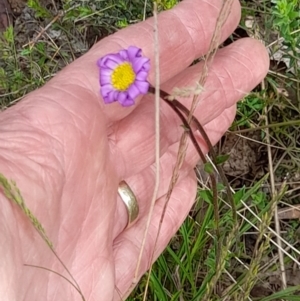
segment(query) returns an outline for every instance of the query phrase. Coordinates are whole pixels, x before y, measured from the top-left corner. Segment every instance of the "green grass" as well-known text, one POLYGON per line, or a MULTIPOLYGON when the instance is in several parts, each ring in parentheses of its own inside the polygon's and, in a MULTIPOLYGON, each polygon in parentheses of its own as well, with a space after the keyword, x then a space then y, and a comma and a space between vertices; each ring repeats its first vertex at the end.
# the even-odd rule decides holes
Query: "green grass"
MULTIPOLYGON (((278 210, 300 204, 300 156, 299 151, 300 137, 300 72, 299 68, 300 20, 300 5, 298 0, 275 0, 271 1, 241 1, 244 9, 239 29, 246 35, 259 38, 269 49, 272 61, 270 71, 264 82, 239 103, 236 118, 229 131, 240 136, 246 145, 250 139, 264 155, 259 171, 245 175, 227 177, 235 190, 234 199, 238 215, 237 223, 233 224, 230 205, 225 201, 225 195, 220 192, 219 201, 220 229, 221 237, 216 241, 216 228, 211 191, 203 183, 199 185, 197 201, 186 220, 167 248, 154 265, 150 278, 150 284, 147 300, 261 300, 300 300, 300 287, 292 283, 294 267, 299 272, 298 257, 299 241, 298 237, 299 219, 279 220, 281 232, 276 234, 276 229, 273 217, 276 205, 278 210), (281 288, 281 276, 279 272, 279 253, 282 253, 288 281, 286 289, 281 288), (269 162, 268 153, 272 156, 273 173, 269 174, 269 162), (280 249, 277 245, 276 235, 285 241, 280 249), (272 192, 271 185, 277 189, 277 195, 272 192), (255 19, 250 27, 248 22, 251 17, 255 19), (276 58, 279 52, 282 59, 276 58), (257 134, 253 139, 254 129, 257 134)), ((98 40, 119 29, 142 20, 144 16, 144 0, 133 0, 89 1, 86 6, 79 5, 81 2, 64 0, 57 9, 67 12, 50 25, 50 30, 35 42, 33 36, 24 43, 11 27, 0 37, 0 107, 4 109, 13 104, 29 92, 41 86, 65 66, 84 53, 98 40)), ((43 28, 52 22, 57 14, 54 7, 46 9, 36 0, 31 0, 27 3, 31 8, 30 12, 43 28)), ((127 300, 132 301, 142 300, 147 274, 127 300)), ((171 8, 178 1, 174 0, 162 0, 158 2, 160 10, 171 8)), ((151 6, 149 2, 146 6, 146 16, 151 16, 151 6)), ((221 142, 218 149, 222 149, 221 142)))

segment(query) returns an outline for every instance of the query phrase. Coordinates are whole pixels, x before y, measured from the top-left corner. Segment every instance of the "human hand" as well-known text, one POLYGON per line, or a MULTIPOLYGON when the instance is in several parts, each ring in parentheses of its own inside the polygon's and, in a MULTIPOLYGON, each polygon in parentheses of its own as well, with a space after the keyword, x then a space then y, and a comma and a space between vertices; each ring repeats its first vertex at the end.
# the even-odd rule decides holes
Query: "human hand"
MULTIPOLYGON (((42 88, 30 94, 18 104, 0 114, 0 172, 7 177, 15 180, 28 206, 43 225, 57 253, 75 278, 87 300, 120 300, 131 285, 140 248, 155 181, 154 172, 154 104, 152 95, 145 95, 134 107, 125 108, 116 103, 105 105, 100 99, 97 60, 108 53, 114 53, 131 45, 141 48, 144 55, 151 59, 152 65, 149 80, 152 85, 154 80, 153 19, 145 22, 126 28, 96 44, 89 52, 67 67, 42 88), (127 221, 127 212, 117 193, 118 184, 125 178, 138 199, 140 210, 138 222, 124 232, 127 221)), ((2 258, 0 288, 3 300, 53 300, 61 297, 66 300, 80 300, 79 294, 62 278, 53 273, 23 265, 32 264, 51 269, 67 276, 60 264, 20 210, 0 194, 1 209, 0 254, 2 258)), ((268 57, 262 45, 257 41, 244 39, 218 51, 195 115, 205 128, 212 142, 216 143, 231 124, 235 114, 235 103, 262 80, 268 70, 268 57)), ((222 1, 186 0, 172 10, 159 14, 160 55, 162 89, 169 92, 175 87, 193 86, 199 77, 203 63, 188 67, 193 61, 207 52, 222 1)), ((149 267, 165 196, 177 154, 178 142, 182 132, 181 122, 163 101, 161 107, 161 177, 160 186, 140 271, 141 276, 149 267)), ((188 213, 195 199, 196 181, 193 169, 199 158, 193 148, 189 146, 186 159, 168 207, 155 252, 155 258, 161 253, 188 213)), ((239 3, 235 1, 231 14, 222 31, 222 40, 226 39, 238 24, 240 13, 239 3)), ((191 103, 191 98, 181 100, 188 108, 191 103)), ((202 149, 207 151, 206 144, 198 137, 202 149)))

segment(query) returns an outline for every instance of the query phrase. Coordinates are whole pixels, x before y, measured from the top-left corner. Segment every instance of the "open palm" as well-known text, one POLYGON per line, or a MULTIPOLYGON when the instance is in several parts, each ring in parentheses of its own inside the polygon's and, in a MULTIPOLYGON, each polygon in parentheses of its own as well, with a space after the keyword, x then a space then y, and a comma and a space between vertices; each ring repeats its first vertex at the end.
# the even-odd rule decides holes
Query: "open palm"
MULTIPOLYGON (((144 22, 120 31, 96 44, 88 53, 67 67, 42 88, 30 94, 22 101, 0 114, 0 172, 8 178, 15 180, 28 206, 43 225, 58 254, 80 286, 86 300, 120 300, 131 285, 144 232, 145 224, 155 181, 154 150, 154 104, 152 94, 137 100, 135 107, 125 108, 116 103, 104 105, 99 94, 99 78, 96 60, 108 53, 114 53, 131 45, 141 48, 144 55, 154 62, 153 39, 153 19, 144 22), (127 221, 127 213, 123 204, 117 195, 118 184, 124 178, 136 194, 140 208, 139 219, 133 227, 124 231, 127 221)), ((23 265, 30 264, 45 267, 67 276, 66 272, 21 211, 0 193, 1 208, 0 215, 0 254, 1 258, 0 289, 2 300, 80 300, 80 296, 68 282, 54 273, 23 265)), ((246 38, 220 50, 217 54, 195 115, 205 128, 212 142, 217 142, 233 120, 236 101, 258 84, 266 74, 268 63, 266 52, 260 43, 246 38)), ((159 36, 162 89, 171 92, 174 87, 194 86, 202 67, 202 63, 189 67, 192 62, 207 51, 222 1, 186 0, 173 9, 159 16, 159 36)), ((162 102, 161 107, 161 176, 160 187, 145 251, 142 261, 140 275, 148 269, 162 209, 178 148, 178 142, 182 131, 181 122, 168 106, 162 102)), ((196 182, 193 169, 199 158, 190 144, 180 177, 169 204, 157 247, 155 251, 156 257, 161 253, 188 213, 194 201, 196 190, 196 182)), ((231 14, 224 27, 222 34, 223 40, 232 32, 238 23, 240 14, 238 1, 235 1, 231 14)), ((188 108, 191 103, 191 98, 180 99, 188 108)), ((152 66, 149 81, 153 84, 154 72, 152 66)), ((207 147, 198 136, 203 151, 207 147)))

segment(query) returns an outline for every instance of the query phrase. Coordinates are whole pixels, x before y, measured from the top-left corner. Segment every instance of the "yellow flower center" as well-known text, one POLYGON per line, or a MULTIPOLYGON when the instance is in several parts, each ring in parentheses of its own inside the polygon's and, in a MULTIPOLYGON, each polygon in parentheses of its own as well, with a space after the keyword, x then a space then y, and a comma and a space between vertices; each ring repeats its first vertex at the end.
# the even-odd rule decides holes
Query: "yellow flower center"
POLYGON ((113 86, 116 90, 123 91, 127 90, 132 83, 134 82, 135 78, 135 74, 131 64, 128 62, 124 62, 114 69, 114 70, 111 77, 113 86))

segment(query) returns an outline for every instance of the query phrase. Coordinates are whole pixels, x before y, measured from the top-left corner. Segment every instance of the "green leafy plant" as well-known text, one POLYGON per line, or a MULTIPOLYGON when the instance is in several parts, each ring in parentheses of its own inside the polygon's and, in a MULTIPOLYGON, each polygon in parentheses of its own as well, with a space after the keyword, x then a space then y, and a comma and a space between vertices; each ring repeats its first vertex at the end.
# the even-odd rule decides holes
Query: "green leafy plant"
POLYGON ((263 110, 267 104, 266 100, 263 96, 263 92, 252 92, 243 99, 242 101, 238 102, 237 107, 237 116, 234 123, 233 122, 232 128, 234 128, 238 126, 243 126, 250 127, 251 125, 251 121, 254 120, 259 120, 261 115, 263 115, 263 110))
POLYGON ((39 18, 50 18, 52 15, 44 6, 43 7, 39 1, 40 0, 28 0, 27 4, 29 8, 32 8, 35 12, 36 17, 39 18))
POLYGON ((280 34, 284 39, 286 43, 290 44, 293 48, 299 45, 299 35, 295 35, 291 34, 300 27, 300 4, 298 0, 272 0, 271 2, 275 5, 272 9, 273 20, 275 28, 280 32, 280 34))

